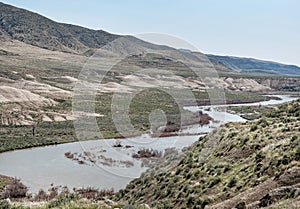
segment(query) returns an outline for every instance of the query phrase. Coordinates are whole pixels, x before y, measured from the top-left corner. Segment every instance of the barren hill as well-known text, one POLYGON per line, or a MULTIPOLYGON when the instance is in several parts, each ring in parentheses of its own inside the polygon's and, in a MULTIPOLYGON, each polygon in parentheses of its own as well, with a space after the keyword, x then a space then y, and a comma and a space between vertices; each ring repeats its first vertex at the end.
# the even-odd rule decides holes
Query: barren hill
POLYGON ((245 58, 228 56, 206 55, 213 61, 215 61, 220 63, 231 69, 241 72, 262 75, 262 74, 269 75, 275 75, 296 76, 300 76, 300 67, 299 67, 295 65, 291 65, 283 64, 275 62, 261 60, 250 58, 245 58))
POLYGON ((0 35, 2 38, 18 40, 28 44, 52 50, 75 53, 83 53, 87 51, 91 48, 98 48, 119 37, 118 35, 114 35, 101 30, 93 30, 78 26, 68 24, 58 23, 40 15, 23 9, 17 8, 0 2, 0 35))

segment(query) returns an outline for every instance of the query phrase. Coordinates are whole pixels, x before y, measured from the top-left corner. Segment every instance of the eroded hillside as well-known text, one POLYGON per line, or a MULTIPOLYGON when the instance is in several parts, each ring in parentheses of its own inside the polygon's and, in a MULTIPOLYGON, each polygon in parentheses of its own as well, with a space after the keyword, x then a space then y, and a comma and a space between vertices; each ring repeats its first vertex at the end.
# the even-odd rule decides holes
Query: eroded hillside
POLYGON ((263 208, 273 206, 272 208, 296 208, 300 206, 300 129, 300 100, 281 106, 265 113, 259 119, 244 123, 229 123, 204 137, 186 150, 181 157, 174 156, 145 173, 142 177, 131 182, 127 187, 116 194, 116 200, 129 204, 146 203, 155 208, 257 208, 263 208))

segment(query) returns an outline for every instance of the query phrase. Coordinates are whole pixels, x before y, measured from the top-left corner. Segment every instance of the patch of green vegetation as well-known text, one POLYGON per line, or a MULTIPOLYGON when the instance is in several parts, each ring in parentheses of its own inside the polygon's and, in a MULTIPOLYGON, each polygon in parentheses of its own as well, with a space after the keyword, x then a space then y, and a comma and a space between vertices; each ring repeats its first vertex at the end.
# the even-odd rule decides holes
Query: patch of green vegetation
MULTIPOLYGON (((285 109, 288 108, 289 108, 288 115, 289 117, 294 112, 298 114, 299 108, 299 107, 292 106, 294 107, 288 107, 287 103, 283 105, 279 106, 270 105, 268 106, 259 106, 261 105, 253 106, 236 106, 227 107, 227 111, 228 111, 240 114, 241 116, 242 117, 248 120, 253 120, 258 119, 262 116, 272 117, 276 117, 278 116, 277 114, 281 115, 286 112, 285 109)), ((298 117, 298 115, 294 115, 297 117, 298 117)))
POLYGON ((1 175, 0 176, 0 194, 2 192, 5 187, 6 186, 10 184, 11 182, 12 184, 13 178, 1 175))
MULTIPOLYGON (((130 136, 131 135, 138 135, 148 131, 150 127, 149 116, 152 111, 159 109, 163 111, 166 117, 167 121, 171 121, 178 125, 182 122, 181 121, 185 122, 189 121, 192 114, 188 111, 182 110, 182 105, 190 102, 182 99, 186 97, 180 95, 185 93, 184 91, 180 90, 177 91, 178 99, 177 101, 170 95, 165 92, 161 91, 157 89, 146 89, 141 91, 133 97, 129 107, 129 116, 133 126, 134 126, 136 131, 135 133, 130 132, 126 133, 130 136)), ((98 117, 97 120, 100 131, 105 133, 109 132, 108 136, 112 135, 116 137, 120 136, 117 132, 114 122, 112 118, 111 109, 112 94, 99 94, 96 99, 96 113, 103 115, 105 117, 98 117)), ((226 93, 226 99, 228 102, 237 101, 244 102, 259 101, 267 99, 263 96, 251 93, 226 93)), ((193 92, 196 100, 199 101, 204 101, 209 100, 208 92, 193 92)), ((129 98, 126 96, 121 99, 117 105, 121 105, 125 103, 121 101, 129 98)), ((119 112, 118 114, 127 114, 125 113, 119 112)))
MULTIPOLYGON (((138 205, 131 208, 142 208, 139 204, 146 203, 155 208, 203 208, 208 205, 216 204, 234 197, 258 186, 270 179, 279 179, 289 170, 293 168, 300 167, 300 150, 299 141, 300 137, 299 126, 299 106, 300 100, 282 105, 263 114, 259 119, 244 123, 229 123, 206 136, 200 138, 198 142, 186 149, 179 155, 170 155, 158 165, 155 165, 139 178, 132 181, 125 189, 118 192, 111 198, 117 202, 123 202, 127 204, 138 205)), ((94 202, 89 200, 81 199, 75 196, 69 197, 59 197, 42 206, 36 206, 35 208, 109 208, 103 201, 94 202)), ((52 123, 41 123, 39 128, 47 130, 50 127, 58 131, 63 129, 68 124, 52 123)), ((297 179, 289 179, 289 184, 298 181, 297 179)), ((21 205, 11 206, 19 208, 25 208, 21 205)), ((283 204, 279 204, 276 208, 281 208, 283 204)), ((125 208, 125 205, 120 205, 119 208, 125 208)), ((228 207, 234 207, 234 205, 228 205, 228 207)), ((288 200, 282 200, 283 203, 288 200)))
POLYGON ((243 102, 247 103, 252 102, 263 101, 267 100, 267 98, 266 96, 255 93, 249 92, 226 92, 225 97, 226 95, 226 99, 230 104, 230 102, 234 102, 234 101, 243 103, 243 102))
POLYGON ((33 147, 51 145, 70 142, 73 142, 77 140, 74 132, 73 121, 65 121, 61 122, 42 122, 37 125, 35 129, 36 134, 33 137, 32 130, 32 126, 0 126, 0 152, 3 152, 11 150, 29 148, 33 147))
MULTIPOLYGON (((198 142, 183 152, 182 156, 170 156, 162 163, 153 167, 145 173, 139 178, 132 181, 125 189, 118 192, 115 196, 115 201, 122 201, 128 203, 147 203, 154 208, 170 208, 169 203, 173 203, 173 208, 203 208, 207 205, 216 204, 234 197, 258 186, 270 179, 283 178, 287 171, 291 169, 300 168, 300 144, 299 146, 300 132, 299 130, 300 124, 299 116, 300 110, 299 106, 300 100, 282 105, 263 114, 259 119, 244 123, 230 123, 214 131, 209 135, 200 138, 198 142)), ((289 184, 296 184, 300 179, 289 179, 289 184)), ((224 205, 225 208, 231 208, 235 206, 234 201, 228 205, 224 205)), ((259 198, 254 201, 260 201, 259 198)))
MULTIPOLYGON (((73 125, 73 121, 65 121, 63 122, 41 122, 37 123, 34 137, 32 133, 32 126, 0 126, 0 152, 18 149, 57 144, 76 141, 77 139, 73 125)), ((189 123, 192 116, 190 112, 183 110, 182 105, 188 102, 183 99, 177 101, 165 92, 155 89, 147 89, 139 92, 132 100, 129 107, 129 116, 136 132, 128 131, 125 136, 133 136, 148 132, 150 127, 149 114, 153 111, 159 109, 164 112, 167 120, 177 125, 181 125, 181 121, 189 123)), ((123 137, 117 130, 112 117, 111 108, 113 94, 109 93, 103 93, 96 95, 95 112, 104 116, 96 118, 98 126, 104 138, 118 138, 123 137)), ((43 111, 61 112, 65 111, 70 112, 72 108, 72 101, 69 99, 56 99, 59 105, 43 107, 43 111)), ((246 93, 230 93, 226 92, 227 101, 235 100, 239 98, 245 101, 261 100, 265 98, 256 94, 246 93)), ((207 92, 194 92, 196 100, 201 101, 209 99, 207 92)), ((99 139, 96 133, 92 135, 88 136, 84 139, 99 139)), ((184 97, 179 95, 185 92, 179 90, 177 93, 179 99, 184 97)), ((0 108, 12 108, 7 106, 15 104, 4 104, 0 108)), ((120 112, 117 114, 125 114, 120 112)), ((122 98, 127 100, 127 97, 122 98)))

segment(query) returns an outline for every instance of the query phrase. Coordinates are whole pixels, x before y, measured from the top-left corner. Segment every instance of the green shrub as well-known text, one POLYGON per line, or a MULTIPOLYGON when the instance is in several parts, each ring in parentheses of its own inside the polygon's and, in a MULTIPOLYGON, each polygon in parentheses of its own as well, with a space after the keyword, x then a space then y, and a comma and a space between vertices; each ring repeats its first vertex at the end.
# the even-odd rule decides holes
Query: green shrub
POLYGON ((262 152, 260 152, 256 154, 255 159, 256 163, 258 163, 262 161, 265 157, 262 152))
POLYGON ((251 132, 253 132, 257 130, 258 126, 256 125, 252 125, 250 129, 251 132))
POLYGON ((216 185, 221 182, 221 179, 217 177, 218 178, 213 178, 210 182, 208 187, 210 188, 216 185))
POLYGON ((58 197, 52 200, 48 203, 47 207, 50 208, 60 207, 65 205, 69 203, 74 200, 78 199, 78 196, 75 194, 60 194, 58 197))
POLYGON ((1 200, 0 203, 0 209, 11 209, 11 207, 8 201, 6 200, 1 200))
POLYGON ((237 182, 237 181, 235 177, 232 177, 229 181, 227 185, 230 189, 231 188, 235 186, 237 182))
POLYGON ((264 118, 260 119, 260 121, 258 123, 263 127, 267 127, 269 125, 268 121, 264 118))
POLYGON ((295 156, 295 160, 300 161, 300 146, 299 144, 296 148, 295 153, 296 151, 295 156))
POLYGON ((298 138, 298 136, 294 135, 291 139, 292 142, 296 141, 298 138))

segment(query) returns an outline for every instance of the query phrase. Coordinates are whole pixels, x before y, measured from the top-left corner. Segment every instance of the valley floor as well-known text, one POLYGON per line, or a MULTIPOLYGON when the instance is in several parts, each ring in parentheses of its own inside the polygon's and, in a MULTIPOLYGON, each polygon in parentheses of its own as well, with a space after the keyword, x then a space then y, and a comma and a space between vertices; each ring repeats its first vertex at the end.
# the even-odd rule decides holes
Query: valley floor
MULTIPOLYGON (((43 206, 32 206, 32 208, 116 208, 118 204, 122 204, 121 208, 130 203, 137 206, 132 208, 222 208, 226 209, 233 208, 299 208, 300 199, 300 140, 299 130, 300 124, 300 99, 262 112, 259 118, 245 123, 230 123, 217 129, 210 134, 200 139, 180 155, 170 155, 160 164, 154 166, 139 178, 132 181, 124 190, 120 190, 112 196, 108 196, 99 202, 94 202, 67 195, 59 197, 48 203, 39 203, 43 206)), ((15 203, 20 208, 26 208, 29 204, 15 203)), ((8 204, 2 201, 1 204, 8 204)))

